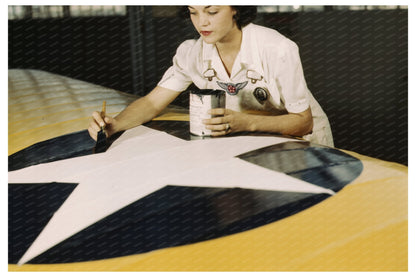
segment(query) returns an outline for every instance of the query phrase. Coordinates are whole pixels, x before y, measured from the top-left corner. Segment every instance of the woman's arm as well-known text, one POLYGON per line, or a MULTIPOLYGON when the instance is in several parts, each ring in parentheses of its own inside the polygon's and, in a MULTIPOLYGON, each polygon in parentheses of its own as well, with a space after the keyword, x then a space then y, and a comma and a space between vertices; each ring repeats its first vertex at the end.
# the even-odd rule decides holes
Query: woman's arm
POLYGON ((117 126, 116 131, 121 131, 129 129, 137 126, 147 122, 151 120, 155 117, 164 109, 178 96, 180 92, 178 92, 158 86, 149 93, 149 94, 144 97, 140 98, 131 104, 124 110, 118 115, 114 118, 117 122, 117 126))
POLYGON ((218 116, 211 119, 204 120, 207 129, 213 130, 212 136, 220 136, 235 132, 242 132, 246 131, 253 132, 268 132, 294 136, 302 136, 311 132, 313 127, 313 121, 310 107, 306 110, 299 113, 291 113, 283 115, 274 116, 256 115, 238 112, 226 109, 215 109, 211 110, 211 115, 218 116))
POLYGON ((135 127, 151 120, 155 117, 181 93, 176 91, 157 86, 147 95, 134 101, 114 118, 107 116, 104 118, 101 117, 99 112, 93 112, 88 130, 91 137, 96 140, 97 132, 102 128, 99 126, 106 126, 106 132, 108 137, 115 133, 135 127))

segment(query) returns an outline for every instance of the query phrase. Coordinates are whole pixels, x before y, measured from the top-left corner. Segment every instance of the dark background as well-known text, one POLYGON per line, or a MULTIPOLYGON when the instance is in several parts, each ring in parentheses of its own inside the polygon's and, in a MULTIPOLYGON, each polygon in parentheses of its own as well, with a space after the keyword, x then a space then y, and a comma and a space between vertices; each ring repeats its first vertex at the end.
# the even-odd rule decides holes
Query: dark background
MULTIPOLYGON (((276 29, 298 44, 308 86, 329 117, 336 147, 390 161, 408 165, 408 9, 380 10, 362 10, 358 11, 326 9, 322 11, 283 13, 259 13, 255 23, 276 29)), ((133 94, 144 95, 156 85, 171 62, 177 47, 183 40, 198 37, 190 22, 176 7, 131 6, 127 8, 127 16, 87 17, 71 17, 40 19, 32 18, 9 20, 8 46, 9 68, 39 69, 86 81, 133 94)), ((188 108, 187 95, 185 91, 174 103, 188 108)))

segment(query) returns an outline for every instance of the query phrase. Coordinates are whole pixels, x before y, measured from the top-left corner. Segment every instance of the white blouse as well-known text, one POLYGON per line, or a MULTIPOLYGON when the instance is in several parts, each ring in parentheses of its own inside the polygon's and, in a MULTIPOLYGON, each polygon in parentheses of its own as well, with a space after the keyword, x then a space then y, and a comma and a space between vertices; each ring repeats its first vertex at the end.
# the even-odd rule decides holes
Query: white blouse
POLYGON ((304 111, 310 106, 312 111, 314 125, 312 133, 303 137, 309 141, 333 147, 333 141, 329 122, 326 115, 307 87, 304 77, 297 44, 272 29, 253 24, 249 24, 242 29, 242 44, 229 77, 214 44, 207 44, 202 39, 185 41, 178 48, 173 60, 173 64, 165 73, 158 85, 176 91, 183 91, 193 82, 199 89, 220 89, 226 91, 226 108, 238 111, 248 112, 253 111, 262 111, 272 115, 288 113, 298 113, 304 111))

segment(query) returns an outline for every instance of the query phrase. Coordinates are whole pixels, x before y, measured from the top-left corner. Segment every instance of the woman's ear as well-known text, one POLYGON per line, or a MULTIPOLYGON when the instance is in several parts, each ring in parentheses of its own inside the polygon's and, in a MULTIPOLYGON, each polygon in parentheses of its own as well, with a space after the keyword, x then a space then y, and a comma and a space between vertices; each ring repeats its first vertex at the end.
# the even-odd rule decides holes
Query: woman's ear
POLYGON ((233 6, 232 11, 233 18, 236 22, 238 20, 239 14, 238 16, 238 12, 233 6))

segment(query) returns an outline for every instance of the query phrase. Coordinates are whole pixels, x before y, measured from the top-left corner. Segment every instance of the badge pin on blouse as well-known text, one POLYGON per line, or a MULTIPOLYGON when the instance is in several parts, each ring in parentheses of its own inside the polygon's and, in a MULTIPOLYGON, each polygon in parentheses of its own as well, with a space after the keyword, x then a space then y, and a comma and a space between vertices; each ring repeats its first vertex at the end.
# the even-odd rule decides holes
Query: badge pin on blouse
POLYGON ((254 90, 253 94, 257 101, 262 105, 268 100, 269 96, 268 96, 269 94, 266 88, 258 87, 254 90))
POLYGON ((254 84, 258 81, 261 81, 263 78, 263 76, 257 72, 252 70, 247 70, 246 75, 247 78, 250 79, 252 84, 254 84))
POLYGON ((212 80, 216 75, 216 71, 214 69, 210 68, 206 70, 203 74, 204 78, 206 78, 210 81, 212 81, 212 80))

